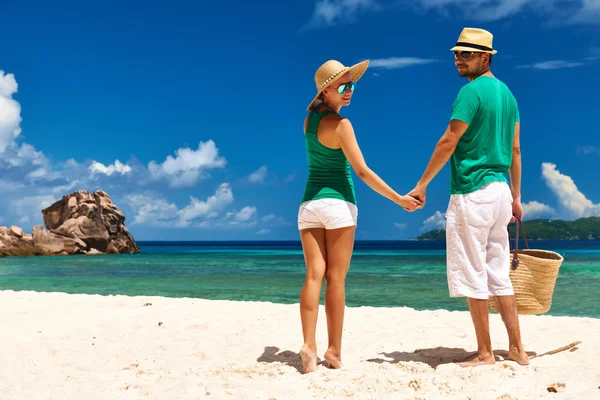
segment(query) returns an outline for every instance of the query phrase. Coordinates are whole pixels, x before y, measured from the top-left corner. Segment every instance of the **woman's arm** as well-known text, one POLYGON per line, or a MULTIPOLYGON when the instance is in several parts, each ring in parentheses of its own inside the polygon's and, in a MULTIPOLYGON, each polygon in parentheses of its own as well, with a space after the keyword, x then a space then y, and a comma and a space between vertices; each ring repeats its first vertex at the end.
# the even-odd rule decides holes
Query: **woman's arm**
POLYGON ((353 127, 348 119, 342 119, 339 123, 335 132, 337 138, 346 157, 359 178, 364 182, 372 189, 381 195, 402 206, 408 211, 414 211, 420 203, 412 197, 400 195, 388 185, 373 171, 368 167, 357 142, 353 127))

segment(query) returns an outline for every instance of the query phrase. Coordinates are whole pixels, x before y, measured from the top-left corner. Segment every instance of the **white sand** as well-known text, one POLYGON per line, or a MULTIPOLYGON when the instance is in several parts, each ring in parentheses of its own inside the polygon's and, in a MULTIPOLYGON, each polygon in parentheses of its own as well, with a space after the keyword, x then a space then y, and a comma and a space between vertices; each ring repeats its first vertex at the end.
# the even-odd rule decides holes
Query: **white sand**
MULTIPOLYGON (((298 305, 142 297, 73 295, 50 293, 0 291, 0 399, 70 400, 115 399, 335 399, 340 398, 367 399, 600 399, 600 319, 535 316, 520 317, 526 350, 540 354, 578 340, 583 341, 576 349, 534 359, 528 367, 521 367, 512 362, 500 361, 493 366, 463 369, 451 362, 474 349, 475 338, 468 313, 443 311, 421 312, 406 308, 347 308, 342 370, 330 370, 320 365, 316 374, 301 375, 298 371, 300 361, 297 353, 302 343, 298 305), (548 392, 549 385, 557 389, 557 393, 548 392)), ((493 346, 500 352, 507 349, 507 338, 499 316, 495 314, 491 317, 493 346)), ((319 357, 325 351, 327 343, 325 316, 322 308, 318 324, 319 357)))

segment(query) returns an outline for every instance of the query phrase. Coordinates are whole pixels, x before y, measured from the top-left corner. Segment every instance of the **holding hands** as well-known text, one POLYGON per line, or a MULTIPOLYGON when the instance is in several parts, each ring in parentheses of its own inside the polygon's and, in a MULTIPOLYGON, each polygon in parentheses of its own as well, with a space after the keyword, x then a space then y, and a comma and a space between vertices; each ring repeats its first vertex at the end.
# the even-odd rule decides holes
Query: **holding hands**
POLYGON ((417 199, 409 195, 405 195, 403 196, 399 196, 398 201, 397 199, 396 203, 401 206, 407 211, 412 212, 417 209, 422 207, 422 203, 417 199))
POLYGON ((423 185, 419 184, 417 184, 414 189, 410 192, 409 191, 408 195, 411 196, 416 199, 420 202, 420 207, 418 208, 422 208, 425 204, 426 200, 426 191, 427 187, 423 185))
POLYGON ((417 209, 421 209, 425 205, 426 195, 426 187, 418 184, 413 190, 406 195, 399 197, 396 203, 403 207, 406 211, 411 212, 415 211, 417 209))

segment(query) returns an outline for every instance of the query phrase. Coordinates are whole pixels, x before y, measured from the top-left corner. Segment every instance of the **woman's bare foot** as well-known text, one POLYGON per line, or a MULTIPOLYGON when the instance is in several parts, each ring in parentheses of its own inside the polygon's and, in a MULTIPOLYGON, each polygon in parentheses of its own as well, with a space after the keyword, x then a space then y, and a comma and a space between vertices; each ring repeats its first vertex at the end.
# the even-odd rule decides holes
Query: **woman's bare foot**
POLYGON ((325 353, 323 358, 327 361, 329 368, 336 369, 340 369, 341 367, 341 357, 338 352, 337 352, 332 349, 328 349, 325 353))
POLYGON ((460 366, 464 368, 469 367, 473 367, 485 365, 495 365, 495 359, 493 354, 483 355, 478 354, 480 353, 476 353, 468 357, 461 362, 456 363, 460 366))
POLYGON ((513 361, 517 362, 518 364, 524 366, 528 365, 530 361, 528 356, 524 349, 521 349, 520 351, 515 348, 511 348, 509 351, 509 354, 507 359, 513 361))
POLYGON ((303 369, 304 373, 316 372, 317 366, 317 361, 316 350, 314 351, 310 349, 309 345, 304 344, 300 351, 300 355, 302 359, 303 369))

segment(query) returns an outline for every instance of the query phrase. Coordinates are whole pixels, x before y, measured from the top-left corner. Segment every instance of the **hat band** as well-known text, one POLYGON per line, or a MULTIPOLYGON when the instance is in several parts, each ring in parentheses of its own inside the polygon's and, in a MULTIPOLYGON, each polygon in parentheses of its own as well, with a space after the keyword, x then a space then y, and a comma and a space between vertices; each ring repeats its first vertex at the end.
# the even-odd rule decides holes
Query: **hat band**
POLYGON ((480 50, 489 51, 493 51, 493 49, 489 47, 481 45, 469 43, 467 42, 458 42, 457 41, 456 46, 469 47, 480 50))
POLYGON ((321 83, 321 84, 318 89, 319 90, 323 89, 330 81, 336 77, 342 72, 348 69, 347 67, 343 67, 328 78, 328 79, 321 83))

